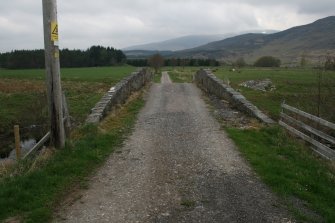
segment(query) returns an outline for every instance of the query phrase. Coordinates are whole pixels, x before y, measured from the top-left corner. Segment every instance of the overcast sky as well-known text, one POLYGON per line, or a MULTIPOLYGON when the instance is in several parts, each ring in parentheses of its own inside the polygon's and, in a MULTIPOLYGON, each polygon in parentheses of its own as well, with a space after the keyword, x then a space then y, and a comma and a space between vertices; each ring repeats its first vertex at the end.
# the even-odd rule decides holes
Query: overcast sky
MULTIPOLYGON (((335 14, 335 0, 58 0, 58 13, 60 44, 61 48, 74 48, 85 49, 92 45, 112 46, 118 48, 155 41, 159 41, 191 34, 221 34, 248 30, 265 29, 283 30, 298 25, 306 24, 318 19, 335 14)), ((0 13, 0 53, 14 49, 26 49, 43 48, 42 4, 42 0, 1 0, 0 13)))

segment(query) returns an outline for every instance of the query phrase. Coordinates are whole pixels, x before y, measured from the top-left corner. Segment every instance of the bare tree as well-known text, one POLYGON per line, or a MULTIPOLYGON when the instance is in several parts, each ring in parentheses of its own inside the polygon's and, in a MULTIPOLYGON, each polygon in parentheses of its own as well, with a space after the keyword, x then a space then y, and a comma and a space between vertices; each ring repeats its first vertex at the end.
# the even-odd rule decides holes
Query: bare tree
POLYGON ((161 55, 157 53, 158 54, 155 54, 151 57, 150 57, 148 61, 149 65, 155 69, 155 73, 158 73, 160 68, 164 65, 164 59, 161 55))
POLYGON ((170 61, 170 66, 174 67, 173 68, 178 65, 178 62, 176 58, 171 58, 170 61))
POLYGON ((300 65, 303 69, 308 63, 307 58, 305 57, 307 57, 305 53, 304 52, 301 56, 300 65))
POLYGON ((241 68, 247 65, 243 57, 238 58, 234 63, 233 61, 233 66, 237 68, 241 68))

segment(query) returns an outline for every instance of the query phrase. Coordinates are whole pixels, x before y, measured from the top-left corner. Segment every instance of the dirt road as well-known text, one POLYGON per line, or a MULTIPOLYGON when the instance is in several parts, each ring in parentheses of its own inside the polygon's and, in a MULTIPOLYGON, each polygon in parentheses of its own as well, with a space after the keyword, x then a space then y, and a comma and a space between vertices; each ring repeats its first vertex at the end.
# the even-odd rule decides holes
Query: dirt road
POLYGON ((164 73, 161 84, 155 84, 151 87, 149 96, 145 107, 141 111, 132 136, 127 140, 120 153, 114 153, 92 179, 88 190, 83 192, 83 196, 73 204, 65 209, 55 221, 63 222, 201 222, 290 222, 288 215, 275 198, 254 174, 242 158, 232 142, 222 130, 217 122, 211 115, 201 97, 201 92, 192 84, 171 84, 168 77, 164 73))

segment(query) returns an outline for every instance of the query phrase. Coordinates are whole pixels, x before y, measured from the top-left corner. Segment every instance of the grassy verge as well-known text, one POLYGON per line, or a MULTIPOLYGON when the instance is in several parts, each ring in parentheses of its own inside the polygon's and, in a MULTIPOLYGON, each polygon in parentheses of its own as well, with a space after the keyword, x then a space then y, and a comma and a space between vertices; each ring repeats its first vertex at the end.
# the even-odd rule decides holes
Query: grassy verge
POLYGON ((188 67, 188 68, 171 69, 169 72, 169 75, 172 81, 172 82, 177 83, 189 83, 193 81, 193 76, 198 69, 199 68, 192 68, 188 67))
POLYGON ((278 195, 284 199, 295 215, 299 220, 311 222, 335 222, 335 192, 334 188, 335 182, 335 169, 334 163, 328 163, 316 157, 309 149, 286 134, 283 130, 278 127, 271 127, 258 130, 244 130, 229 128, 227 130, 228 134, 235 142, 244 156, 250 163, 265 183, 271 187, 278 195), (316 212, 305 211, 306 207, 316 212), (317 215, 323 217, 321 219, 317 215), (299 201, 297 206, 297 200, 299 201))
POLYGON ((332 112, 335 105, 335 72, 328 71, 322 73, 320 80, 320 85, 321 89, 320 94, 320 101, 318 98, 319 75, 318 71, 310 68, 309 69, 266 68, 244 68, 237 72, 233 72, 228 68, 220 68, 215 73, 218 77, 227 82, 229 80, 232 87, 239 90, 248 99, 262 110, 269 114, 273 118, 277 120, 279 118, 280 106, 281 102, 284 100, 289 104, 310 113, 317 115, 318 113, 318 102, 320 102, 320 116, 330 121, 335 122, 335 113, 332 112), (247 80, 261 80, 266 78, 270 79, 276 87, 276 90, 269 92, 263 92, 249 89, 244 87, 240 87, 239 84, 247 80))
POLYGON ((160 72, 158 73, 154 73, 154 78, 153 79, 154 83, 161 83, 161 79, 162 73, 160 72))
POLYGON ((121 145, 125 137, 130 133, 136 118, 137 113, 144 104, 143 98, 136 98, 119 111, 117 115, 113 117, 109 117, 103 126, 99 128, 97 126, 89 125, 82 127, 76 134, 77 140, 67 144, 66 148, 56 152, 50 158, 40 159, 36 161, 28 161, 18 164, 13 175, 4 177, 0 181, 0 221, 12 217, 27 222, 43 223, 50 221, 54 208, 65 194, 67 190, 73 186, 84 183, 86 178, 100 165, 103 163, 111 152, 121 145))

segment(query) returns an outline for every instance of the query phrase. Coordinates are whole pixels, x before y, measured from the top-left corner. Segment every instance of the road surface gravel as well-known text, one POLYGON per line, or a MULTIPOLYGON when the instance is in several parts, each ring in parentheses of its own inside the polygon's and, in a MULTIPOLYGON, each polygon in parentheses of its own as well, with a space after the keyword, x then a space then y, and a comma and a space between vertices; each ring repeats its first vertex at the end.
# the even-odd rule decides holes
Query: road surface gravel
POLYGON ((168 222, 249 222, 292 222, 291 218, 278 200, 260 180, 246 163, 231 140, 221 128, 219 123, 213 117, 201 97, 201 91, 194 85, 189 83, 177 84, 172 83, 165 72, 162 77, 162 84, 152 84, 145 107, 141 110, 133 133, 126 141, 120 152, 112 154, 103 167, 94 175, 89 184, 89 189, 82 192, 82 196, 76 201, 63 209, 55 220, 57 222, 157 222, 161 223, 168 222))

